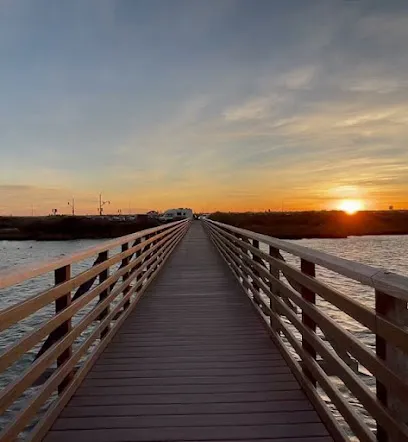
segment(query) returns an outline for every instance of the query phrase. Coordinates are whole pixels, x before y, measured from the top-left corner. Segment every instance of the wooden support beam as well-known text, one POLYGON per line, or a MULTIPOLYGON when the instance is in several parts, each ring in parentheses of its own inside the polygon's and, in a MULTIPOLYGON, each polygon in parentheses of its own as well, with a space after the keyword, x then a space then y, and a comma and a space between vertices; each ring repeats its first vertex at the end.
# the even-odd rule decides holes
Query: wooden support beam
MULTIPOLYGON (((403 300, 395 298, 377 290, 375 293, 375 307, 377 315, 392 322, 404 328, 408 327, 408 317, 407 302, 403 300)), ((387 366, 393 370, 398 375, 406 379, 408 375, 408 354, 403 352, 388 342, 382 337, 376 334, 376 353, 378 357, 386 362, 387 366)), ((382 383, 377 379, 376 383, 377 399, 384 405, 389 408, 394 417, 408 425, 408 398, 404 401, 399 398, 382 383)), ((390 441, 388 434, 387 429, 377 423, 377 440, 381 442, 386 442, 390 441)))
MULTIPOLYGON (((301 259, 301 272, 309 276, 315 277, 315 264, 308 261, 304 259, 301 259)), ((307 301, 311 304, 315 305, 316 301, 316 296, 314 292, 305 287, 301 287, 301 292, 302 298, 307 301)), ((304 325, 308 328, 314 333, 316 332, 316 323, 306 314, 302 310, 302 321, 304 325)), ((314 359, 316 359, 316 352, 314 348, 309 344, 304 337, 302 340, 302 346, 305 351, 314 359)), ((304 373, 310 380, 312 384, 316 387, 316 381, 311 374, 307 368, 303 366, 304 373)))
MULTIPOLYGON (((67 265, 54 271, 54 278, 55 286, 69 280, 71 276, 71 265, 67 265)), ((71 318, 63 322, 55 331, 55 337, 56 341, 60 340, 72 330, 72 321, 71 318)), ((69 292, 55 301, 55 313, 57 314, 71 305, 71 293, 69 292)), ((70 345, 57 359, 57 367, 60 367, 68 361, 72 355, 72 346, 70 345)), ((67 386, 71 380, 74 373, 71 371, 58 386, 58 393, 61 394, 67 386)))
MULTIPOLYGON (((109 269, 105 269, 99 276, 99 283, 101 283, 108 279, 109 275, 109 269)), ((99 302, 101 302, 106 298, 107 298, 110 292, 110 289, 105 289, 99 296, 99 302)), ((102 311, 98 318, 100 322, 101 321, 108 315, 110 309, 108 305, 108 307, 102 311)), ((99 254, 99 256, 101 260, 101 262, 106 261, 108 258, 108 251, 104 251, 99 254)), ((110 327, 109 325, 101 331, 101 335, 100 336, 102 340, 107 334, 109 331, 110 327)))

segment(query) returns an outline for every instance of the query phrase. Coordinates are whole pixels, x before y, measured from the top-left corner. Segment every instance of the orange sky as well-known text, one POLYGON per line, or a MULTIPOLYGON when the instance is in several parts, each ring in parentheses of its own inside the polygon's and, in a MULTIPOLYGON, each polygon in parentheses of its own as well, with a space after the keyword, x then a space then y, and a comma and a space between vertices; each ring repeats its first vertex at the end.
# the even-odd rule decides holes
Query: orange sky
POLYGON ((200 2, 162 1, 160 9, 147 2, 108 2, 71 0, 49 14, 45 5, 0 2, 0 58, 3 62, 0 93, 0 215, 47 215, 55 208, 61 213, 70 213, 68 202, 75 196, 77 214, 97 214, 99 192, 110 203, 105 212, 142 212, 184 206, 198 211, 301 210, 337 208, 345 198, 362 200, 366 209, 408 208, 408 11, 406 1, 385 2, 295 2, 261 2, 255 10, 250 1, 208 0, 200 2))
MULTIPOLYGON (((257 193, 255 187, 252 195, 250 187, 241 194, 230 192, 227 200, 215 190, 208 192, 209 197, 196 194, 191 196, 185 191, 174 192, 170 190, 164 194, 160 193, 156 195, 149 193, 132 200, 132 196, 118 195, 116 200, 104 205, 104 213, 116 214, 120 210, 124 213, 143 213, 149 210, 155 210, 162 211, 168 208, 177 207, 191 207, 198 212, 229 211, 270 211, 315 210, 324 210, 339 209, 345 200, 358 200, 364 209, 371 210, 387 210, 391 204, 396 209, 408 209, 408 202, 404 200, 404 193, 400 194, 400 199, 395 198, 396 193, 388 197, 379 192, 366 193, 353 188, 339 187, 321 191, 310 188, 310 197, 305 197, 302 191, 297 195, 289 192, 281 191, 282 199, 274 197, 268 198, 257 193)), ((13 211, 2 210, 2 215, 46 215, 50 213, 52 208, 57 208, 59 214, 70 214, 72 209, 70 194, 62 189, 35 189, 24 191, 20 188, 19 206, 13 211), (41 202, 42 197, 47 203, 41 202)), ((96 214, 99 202, 98 195, 82 195, 75 199, 75 214, 96 214)), ((103 200, 111 199, 111 194, 105 192, 103 200)), ((277 190, 271 189, 271 194, 277 194, 277 190)), ((10 208, 14 203, 10 202, 10 208)))

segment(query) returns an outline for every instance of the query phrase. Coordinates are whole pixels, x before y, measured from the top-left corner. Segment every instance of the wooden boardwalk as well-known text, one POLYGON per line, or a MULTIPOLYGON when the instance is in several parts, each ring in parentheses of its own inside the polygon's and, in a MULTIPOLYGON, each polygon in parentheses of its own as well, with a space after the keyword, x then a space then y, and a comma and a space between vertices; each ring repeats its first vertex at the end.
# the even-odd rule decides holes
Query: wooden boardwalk
POLYGON ((211 243, 200 223, 194 221, 190 229, 144 297, 99 359, 45 438, 45 442, 176 441, 281 441, 326 442, 331 440, 327 431, 264 328, 238 283, 211 243))

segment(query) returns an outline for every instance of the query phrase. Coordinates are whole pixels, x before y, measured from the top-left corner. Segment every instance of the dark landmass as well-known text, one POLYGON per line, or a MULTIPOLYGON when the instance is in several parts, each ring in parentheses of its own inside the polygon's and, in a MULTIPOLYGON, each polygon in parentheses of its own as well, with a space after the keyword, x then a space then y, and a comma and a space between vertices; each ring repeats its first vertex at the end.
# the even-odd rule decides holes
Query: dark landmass
POLYGON ((0 240, 63 240, 86 239, 96 239, 113 238, 133 233, 142 230, 160 225, 160 222, 145 215, 138 215, 136 216, 123 216, 119 217, 109 216, 92 217, 80 216, 58 216, 36 217, 0 217, 0 240))
POLYGON ((393 211, 365 211, 350 215, 340 211, 304 212, 228 213, 217 212, 211 215, 211 219, 241 228, 283 239, 324 238, 344 238, 350 236, 375 235, 389 235, 408 234, 408 211, 393 211))

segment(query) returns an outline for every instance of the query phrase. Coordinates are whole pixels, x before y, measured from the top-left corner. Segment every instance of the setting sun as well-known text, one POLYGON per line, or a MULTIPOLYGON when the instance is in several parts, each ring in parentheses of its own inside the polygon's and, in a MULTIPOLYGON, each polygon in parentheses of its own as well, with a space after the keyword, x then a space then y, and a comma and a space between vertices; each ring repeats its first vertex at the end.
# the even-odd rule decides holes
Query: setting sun
POLYGON ((363 209, 364 205, 362 201, 358 200, 347 199, 342 201, 341 201, 338 207, 340 211, 341 210, 345 212, 350 215, 354 214, 359 211, 363 209))

